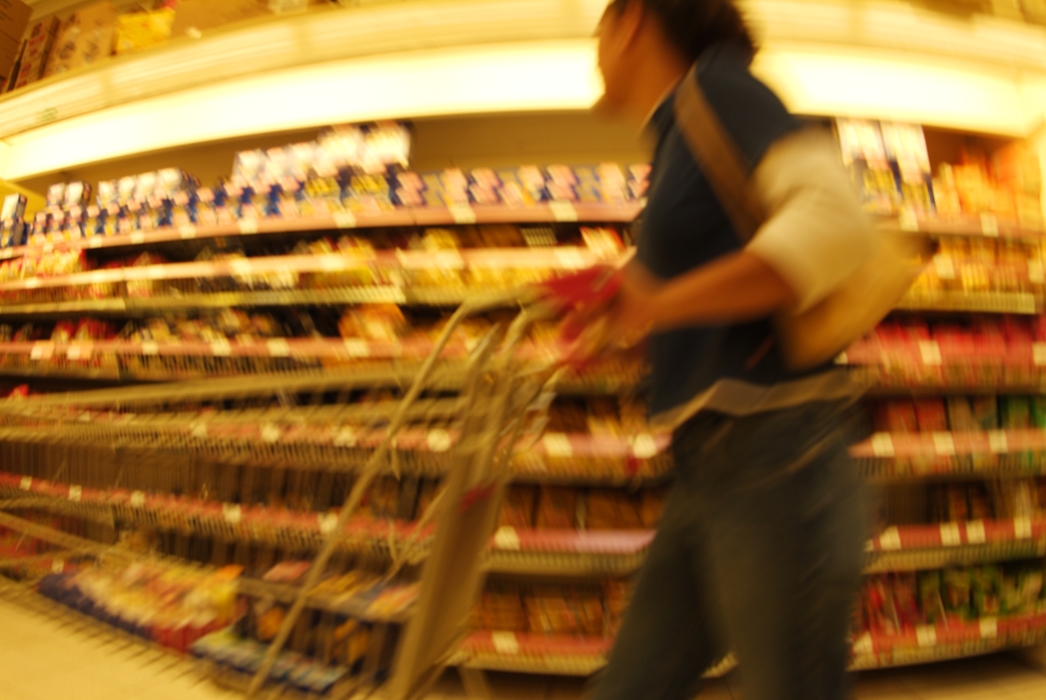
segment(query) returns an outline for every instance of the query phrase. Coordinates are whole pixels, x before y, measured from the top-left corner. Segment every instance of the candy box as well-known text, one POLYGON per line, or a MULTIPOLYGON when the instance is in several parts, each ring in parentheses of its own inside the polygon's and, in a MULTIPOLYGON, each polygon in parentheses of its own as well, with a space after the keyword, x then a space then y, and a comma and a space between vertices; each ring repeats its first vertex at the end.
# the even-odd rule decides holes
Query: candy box
POLYGON ((496 172, 489 168, 481 168, 470 171, 468 175, 468 190, 471 200, 478 204, 494 205, 501 202, 500 192, 502 188, 502 181, 496 172))
POLYGON ((547 181, 545 175, 539 167, 531 165, 532 166, 523 166, 517 169, 517 176, 519 182, 530 202, 544 202, 550 199, 547 189, 547 181))
POLYGON ((546 170, 545 189, 550 200, 575 202, 579 199, 575 187, 578 182, 577 176, 569 166, 563 165, 550 165, 546 170))
POLYGON ((609 203, 622 203, 630 199, 630 194, 628 179, 618 164, 612 163, 605 163, 598 166, 597 173, 600 193, 602 201, 609 203))

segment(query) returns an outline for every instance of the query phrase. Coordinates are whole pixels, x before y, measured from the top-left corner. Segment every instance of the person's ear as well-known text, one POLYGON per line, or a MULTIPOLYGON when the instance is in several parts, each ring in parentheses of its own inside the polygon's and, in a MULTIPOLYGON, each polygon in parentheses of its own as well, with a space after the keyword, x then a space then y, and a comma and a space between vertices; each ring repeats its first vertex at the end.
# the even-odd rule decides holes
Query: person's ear
POLYGON ((625 6, 617 19, 619 36, 623 47, 630 48, 637 42, 646 19, 646 9, 642 0, 625 0, 625 6))

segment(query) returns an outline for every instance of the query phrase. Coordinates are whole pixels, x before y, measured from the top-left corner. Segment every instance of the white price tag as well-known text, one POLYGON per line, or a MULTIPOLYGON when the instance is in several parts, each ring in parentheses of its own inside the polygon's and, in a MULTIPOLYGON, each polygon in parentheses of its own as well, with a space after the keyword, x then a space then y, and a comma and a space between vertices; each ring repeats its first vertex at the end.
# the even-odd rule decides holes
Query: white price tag
POLYGON ((26 491, 30 490, 32 485, 32 478, 28 476, 23 476, 20 481, 20 489, 26 491))
POLYGON ((83 349, 81 345, 70 345, 67 350, 67 360, 80 360, 83 356, 83 349))
POLYGON ((321 270, 328 272, 339 272, 350 268, 350 261, 344 257, 335 255, 321 256, 318 260, 321 270))
POLYGON ((242 277, 249 276, 252 272, 252 267, 249 261, 240 259, 242 260, 234 260, 229 263, 230 272, 235 276, 242 277))
POLYGON ((139 508, 144 507, 146 503, 146 497, 144 492, 140 491, 133 491, 130 497, 130 504, 132 507, 139 508))
POLYGON ((55 245, 50 242, 44 244, 41 251, 45 254, 52 254, 55 250, 55 245))
POLYGON ((92 236, 88 241, 88 247, 92 249, 96 249, 102 247, 103 243, 103 237, 99 236, 92 236))
POLYGON ((273 444, 278 442, 282 436, 282 432, 278 426, 271 423, 269 423, 262 426, 261 431, 262 440, 267 443, 273 444))
POLYGON ((892 526, 885 529, 879 536, 880 549, 884 551, 895 551, 901 549, 901 540, 899 532, 897 528, 892 526))
POLYGON ((52 563, 51 572, 55 574, 59 575, 64 573, 65 564, 64 560, 60 559, 54 559, 52 563))
POLYGON ((564 248, 555 249, 555 255, 557 266, 562 269, 573 270, 583 269, 588 266, 588 262, 579 250, 575 247, 566 247, 564 248))
POLYGON ((1046 343, 1034 343, 1032 347, 1033 351, 1033 361, 1036 367, 1046 365, 1046 343))
POLYGON ((339 517, 336 513, 319 513, 317 517, 320 532, 325 535, 328 535, 336 531, 339 517))
POLYGON ((658 452, 658 448, 653 436, 648 433, 643 433, 636 436, 633 441, 632 448, 633 454, 636 458, 643 459, 650 459, 656 456, 658 452))
POLYGON ((986 542, 986 533, 983 521, 979 520, 974 521, 970 521, 966 523, 966 532, 967 542, 970 544, 982 544, 986 542))
POLYGON ((241 234, 245 235, 249 235, 258 233, 258 220, 249 218, 247 219, 240 219, 238 222, 238 228, 241 234))
POLYGON ((151 280, 158 280, 163 278, 165 273, 163 264, 146 267, 145 271, 146 277, 151 280))
POLYGON ((347 229, 356 228, 357 224, 356 217, 350 212, 338 212, 333 215, 333 217, 336 227, 340 229, 347 229))
POLYGON ((145 243, 146 237, 144 233, 141 232, 131 233, 130 240, 131 244, 135 245, 139 245, 145 243))
POLYGON ((980 635, 982 639, 995 639, 998 635, 998 620, 994 617, 988 617, 986 618, 982 618, 979 623, 980 635))
POLYGON ((39 278, 33 278, 27 279, 25 285, 27 289, 36 289, 41 286, 41 282, 39 278))
POLYGON ((906 208, 900 212, 899 221, 899 226, 902 231, 919 231, 919 226, 918 221, 914 211, 910 208, 906 208))
POLYGON ((358 339, 348 339, 343 342, 348 356, 354 358, 365 358, 370 356, 370 347, 368 342, 358 339))
POLYGON ((186 240, 195 239, 197 236, 197 231, 195 226, 189 225, 184 225, 178 228, 178 232, 181 239, 186 240))
POLYGON ((884 458, 894 457, 896 453, 894 443, 892 437, 889 433, 877 433, 872 436, 871 441, 872 452, 875 457, 884 458))
POLYGON ((946 547, 957 546, 961 545, 961 537, 959 523, 942 523, 940 526, 940 533, 942 545, 946 547))
POLYGON ((290 347, 288 343, 285 339, 271 339, 267 341, 268 351, 271 357, 290 357, 290 347))
POLYGON ((452 205, 448 208, 453 220, 457 224, 466 225, 476 223, 477 218, 475 212, 470 206, 457 204, 458 205, 452 205))
POLYGON ((921 358, 924 365, 931 366, 940 366, 942 363, 940 348, 937 341, 920 341, 919 344, 921 358))
POLYGON ((451 438, 448 432, 442 429, 435 429, 428 432, 427 437, 427 443, 430 449, 434 452, 445 452, 450 449, 452 442, 451 438))
POLYGON ((511 527, 505 526, 499 528, 495 535, 495 547, 498 549, 516 551, 520 550, 521 546, 520 540, 517 531, 511 527))
POLYGON ((987 237, 999 237, 999 230, 998 221, 995 215, 990 213, 985 213, 981 215, 981 227, 983 235, 987 237))
POLYGON ((573 456, 573 450, 569 439, 565 434, 559 433, 548 433, 543 437, 542 441, 548 456, 556 458, 568 458, 573 456))
POLYGON ((1014 533, 1016 539, 1030 539, 1032 536, 1032 520, 1028 517, 1018 517, 1014 519, 1014 533))
POLYGON ((9 259, 13 257, 13 250, 9 248, 0 249, 0 259, 9 259))
POLYGON ((222 506, 223 516, 226 522, 235 525, 241 522, 242 516, 242 510, 240 504, 234 504, 224 503, 222 506))
POLYGON ((75 502, 80 502, 82 497, 82 487, 79 485, 72 485, 69 487, 68 500, 75 502))
POLYGON ((358 437, 354 428, 346 426, 339 429, 334 438, 334 445, 340 447, 355 447, 358 443, 358 437))
POLYGON ((1029 259, 1027 263, 1028 265, 1028 277, 1030 283, 1037 284, 1041 284, 1046 283, 1046 268, 1041 260, 1029 259))
POLYGON ((934 257, 934 267, 938 278, 942 280, 954 280, 956 276, 956 272, 954 262, 950 255, 940 254, 934 257))
POLYGON ((558 222, 575 222, 579 219, 577 211, 572 202, 566 201, 552 201, 549 206, 554 220, 558 222))
POLYGON ((918 626, 916 629, 916 634, 918 645, 923 648, 932 647, 936 646, 937 640, 936 628, 931 626, 918 626))
POLYGON ((994 454, 1005 454, 1009 452, 1008 441, 1007 434, 1003 431, 990 431, 988 435, 990 451, 994 454))
POLYGON ((935 432, 933 435, 933 440, 936 453, 940 456, 954 456, 956 452, 953 436, 950 432, 935 432))
POLYGON ((1036 298, 1034 294, 1028 293, 1019 293, 1013 295, 1014 299, 1013 304, 1015 313, 1030 314, 1036 313, 1036 298))
MULTIPOLYGON (((37 361, 43 359, 45 356, 45 348, 51 345, 47 343, 35 343, 30 354, 30 358, 37 361)), ((46 354, 50 356, 51 352, 46 354)))
POLYGON ((194 425, 191 430, 191 437, 198 439, 206 439, 208 435, 207 427, 206 423, 201 422, 194 425))
POLYGON ((501 655, 514 656, 520 654, 520 649, 516 635, 512 632, 492 632, 492 641, 496 652, 501 655))
POLYGON ((232 352, 232 347, 228 340, 219 340, 210 343, 210 346, 212 354, 217 357, 224 357, 231 356, 232 352))
POLYGON ((159 351, 159 347, 157 343, 153 341, 144 341, 141 345, 141 351, 143 355, 152 356, 158 355, 159 351))

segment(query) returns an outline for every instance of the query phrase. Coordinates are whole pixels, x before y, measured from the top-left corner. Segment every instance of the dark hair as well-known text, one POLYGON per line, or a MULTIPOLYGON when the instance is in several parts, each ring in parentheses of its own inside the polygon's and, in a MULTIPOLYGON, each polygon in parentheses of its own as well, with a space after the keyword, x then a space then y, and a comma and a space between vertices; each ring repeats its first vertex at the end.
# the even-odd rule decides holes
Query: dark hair
POLYGON ((690 61, 696 61, 706 48, 714 43, 726 41, 739 45, 754 56, 757 46, 740 12, 732 0, 613 0, 610 6, 620 13, 630 1, 642 2, 646 9, 657 17, 669 39, 690 61))

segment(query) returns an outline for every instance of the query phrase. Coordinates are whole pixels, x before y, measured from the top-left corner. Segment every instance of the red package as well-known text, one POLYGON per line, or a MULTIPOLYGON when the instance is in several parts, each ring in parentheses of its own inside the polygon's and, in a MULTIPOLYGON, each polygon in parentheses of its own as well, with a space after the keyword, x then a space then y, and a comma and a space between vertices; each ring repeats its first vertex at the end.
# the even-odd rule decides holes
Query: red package
POLYGON ((536 528, 541 529, 572 529, 576 528, 577 493, 574 489, 555 487, 542 487, 536 519, 536 528))
POLYGON ((933 399, 920 399, 915 402, 915 409, 918 425, 918 429, 922 432, 942 432, 948 430, 947 413, 943 399, 935 398, 933 399))
POLYGON ((537 492, 534 487, 518 486, 510 486, 507 491, 501 509, 499 520, 499 527, 511 527, 519 529, 528 529, 533 527, 535 506, 537 499, 537 492))
POLYGON ((915 406, 912 401, 890 401, 880 405, 877 417, 877 429, 887 432, 901 434, 909 434, 919 431, 915 406))

